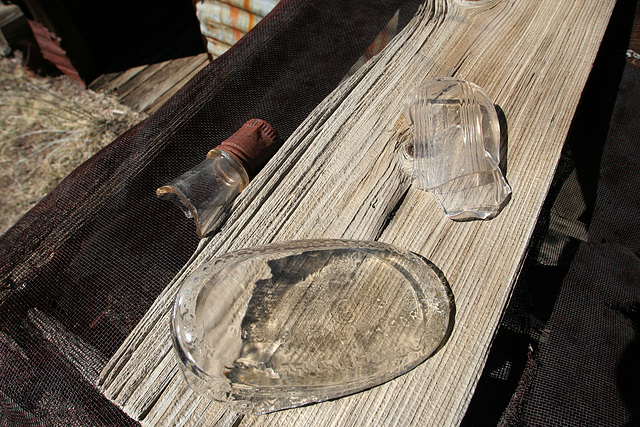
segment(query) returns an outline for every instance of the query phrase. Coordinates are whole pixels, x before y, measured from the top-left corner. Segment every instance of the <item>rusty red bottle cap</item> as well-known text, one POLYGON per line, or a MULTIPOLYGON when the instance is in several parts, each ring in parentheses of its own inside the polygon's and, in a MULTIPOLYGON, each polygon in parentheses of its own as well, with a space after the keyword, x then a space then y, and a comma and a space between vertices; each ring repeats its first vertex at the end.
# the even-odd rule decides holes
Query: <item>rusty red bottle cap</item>
POLYGON ((265 121, 260 119, 251 119, 230 137, 221 143, 216 149, 225 151, 231 154, 240 161, 247 171, 250 176, 254 176, 276 151, 280 144, 280 139, 271 125, 265 121))

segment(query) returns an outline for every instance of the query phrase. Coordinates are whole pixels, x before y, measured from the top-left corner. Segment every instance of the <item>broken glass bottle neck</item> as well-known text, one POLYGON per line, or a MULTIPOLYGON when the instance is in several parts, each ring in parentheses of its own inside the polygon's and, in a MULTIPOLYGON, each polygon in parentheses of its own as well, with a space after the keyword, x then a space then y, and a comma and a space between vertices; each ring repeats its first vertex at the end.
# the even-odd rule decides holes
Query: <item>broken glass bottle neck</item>
POLYGON ((232 202, 249 183, 249 177, 243 165, 232 155, 222 150, 213 149, 209 152, 207 159, 170 183, 157 189, 156 194, 161 199, 171 201, 177 204, 188 218, 193 218, 196 225, 196 230, 200 238, 219 228, 226 217, 225 213, 230 206, 232 202))
POLYGON ((275 132, 269 124, 259 119, 252 119, 230 137, 208 153, 205 160, 168 184, 156 189, 156 195, 161 199, 171 201, 177 204, 188 218, 194 218, 198 235, 202 238, 218 229, 226 219, 232 203, 248 184, 250 179, 268 160, 278 147, 279 141, 275 132))

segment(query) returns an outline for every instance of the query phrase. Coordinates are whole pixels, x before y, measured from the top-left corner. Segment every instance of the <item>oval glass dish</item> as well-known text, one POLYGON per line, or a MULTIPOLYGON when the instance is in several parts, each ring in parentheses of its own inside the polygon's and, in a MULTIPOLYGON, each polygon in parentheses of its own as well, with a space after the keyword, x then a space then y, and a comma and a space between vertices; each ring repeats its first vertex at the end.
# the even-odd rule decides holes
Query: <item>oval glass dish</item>
POLYGON ((405 373, 424 361, 444 344, 452 329, 454 308, 453 297, 445 277, 431 262, 416 254, 382 243, 339 240, 307 240, 273 244, 232 252, 204 264, 185 279, 176 298, 171 321, 172 334, 181 369, 189 385, 201 394, 233 405, 233 409, 247 413, 264 413, 344 396, 378 385, 405 373))

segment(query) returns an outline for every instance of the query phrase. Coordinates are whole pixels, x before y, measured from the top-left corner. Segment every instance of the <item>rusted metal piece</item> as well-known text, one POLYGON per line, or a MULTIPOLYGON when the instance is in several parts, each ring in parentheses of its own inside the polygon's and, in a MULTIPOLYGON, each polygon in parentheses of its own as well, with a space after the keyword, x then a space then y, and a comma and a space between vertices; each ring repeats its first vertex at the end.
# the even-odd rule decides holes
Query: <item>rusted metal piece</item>
POLYGON ((249 183, 250 178, 263 166, 279 147, 280 140, 271 125, 261 119, 251 119, 230 137, 209 152, 206 159, 169 183, 157 189, 156 194, 160 199, 172 202, 179 206, 185 215, 195 221, 197 234, 201 238, 217 230, 227 218, 231 204, 249 183))
POLYGON ((280 145, 280 139, 271 125, 265 121, 260 119, 251 119, 230 137, 224 141, 216 148, 227 152, 231 154, 240 161, 247 171, 250 176, 254 176, 276 151, 280 145))
POLYGON ((42 54, 45 59, 51 62, 62 72, 80 83, 84 86, 85 84, 79 73, 73 65, 66 52, 61 45, 61 38, 47 28, 42 23, 29 19, 27 20, 42 54))

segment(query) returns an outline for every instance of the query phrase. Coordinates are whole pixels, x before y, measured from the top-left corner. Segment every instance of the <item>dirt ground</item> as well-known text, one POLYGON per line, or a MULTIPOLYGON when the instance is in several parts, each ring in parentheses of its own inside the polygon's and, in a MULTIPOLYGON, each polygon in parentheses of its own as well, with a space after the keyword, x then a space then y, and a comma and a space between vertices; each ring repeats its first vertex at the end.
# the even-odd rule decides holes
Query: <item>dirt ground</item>
POLYGON ((17 55, 11 58, 0 58, 0 189, 0 235, 7 231, 19 218, 49 192, 71 171, 130 127, 143 119, 144 115, 120 104, 115 97, 89 90, 67 76, 49 77, 36 76, 25 68, 21 57, 17 55))

